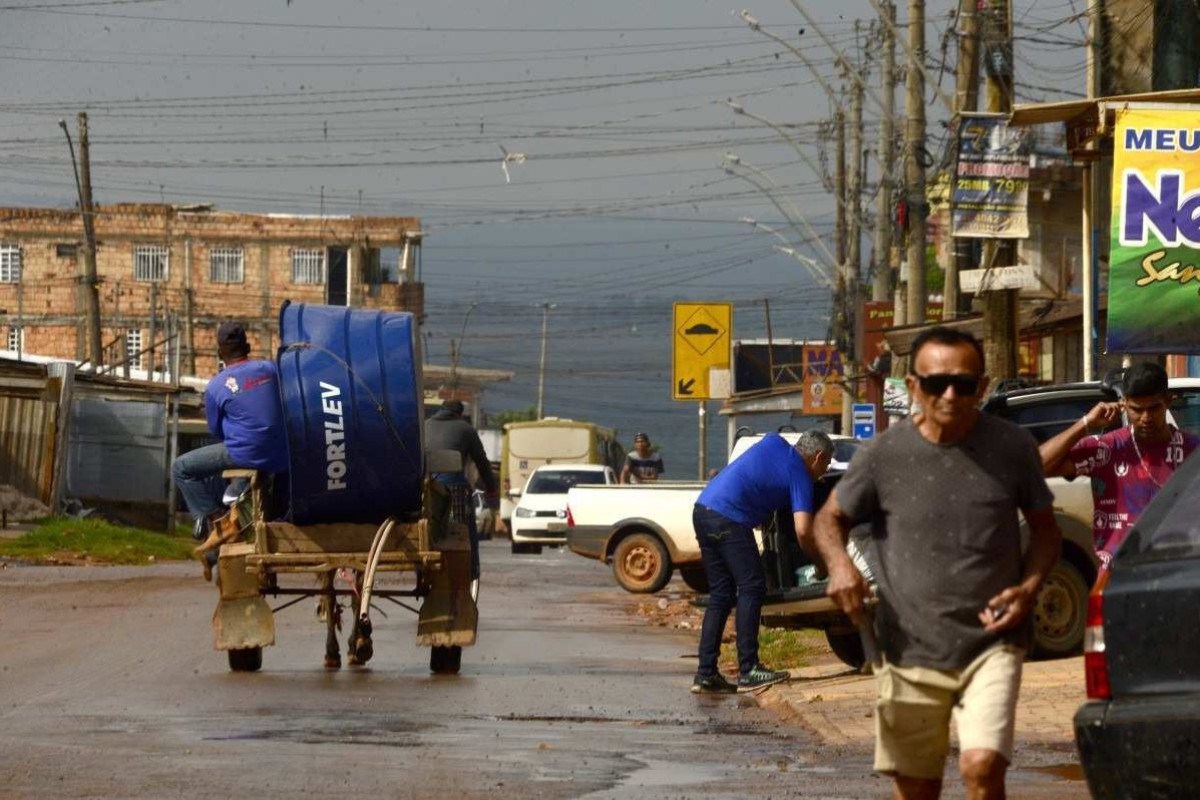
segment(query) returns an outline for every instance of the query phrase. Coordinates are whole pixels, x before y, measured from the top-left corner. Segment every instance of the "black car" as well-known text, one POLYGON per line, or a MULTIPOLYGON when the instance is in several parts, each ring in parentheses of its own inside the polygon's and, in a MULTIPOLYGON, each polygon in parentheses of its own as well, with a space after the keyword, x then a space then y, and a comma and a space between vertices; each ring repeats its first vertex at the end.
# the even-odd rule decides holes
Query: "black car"
POLYGON ((1200 457, 1189 457, 1143 513, 1117 553, 1111 571, 1089 598, 1085 659, 1089 701, 1078 710, 1074 719, 1076 741, 1093 798, 1191 798, 1200 796, 1200 457))

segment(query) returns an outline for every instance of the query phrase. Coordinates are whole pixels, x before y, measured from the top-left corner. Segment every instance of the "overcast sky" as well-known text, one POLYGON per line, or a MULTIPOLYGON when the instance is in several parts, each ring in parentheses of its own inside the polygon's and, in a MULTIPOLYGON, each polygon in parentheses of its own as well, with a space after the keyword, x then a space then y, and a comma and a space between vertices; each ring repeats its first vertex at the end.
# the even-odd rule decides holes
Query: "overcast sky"
MULTIPOLYGON (((57 119, 88 111, 96 201, 214 202, 220 207, 268 212, 411 214, 423 219, 431 353, 442 362, 473 301, 463 352, 463 365, 516 370, 519 379, 489 395, 492 410, 534 403, 541 302, 556 302, 547 372, 547 413, 597 418, 631 435, 633 427, 690 433, 696 409, 669 401, 670 302, 684 299, 733 300, 737 335, 763 336, 768 297, 775 337, 824 337, 828 324, 828 293, 800 262, 772 250, 778 240, 737 220, 748 216, 766 222, 815 260, 828 260, 774 205, 791 203, 824 236, 832 227, 833 203, 816 172, 832 158, 827 122, 834 106, 809 69, 785 47, 749 29, 727 0, 588 1, 548 0, 272 2, 153 0, 0 0, 0 205, 71 206, 76 202, 70 162, 57 119), (772 128, 732 113, 727 98, 785 128, 805 159, 772 128), (727 152, 741 159, 732 175, 720 169, 727 152)), ((1083 91, 1083 0, 1015 2, 1018 99, 1064 99, 1083 91)), ((828 84, 841 91, 831 52, 788 0, 749 0, 748 10, 771 32, 801 50, 828 84)), ((868 0, 804 3, 822 31, 852 58, 879 54, 869 38, 875 13, 868 0)), ((947 96, 953 94, 954 45, 944 48, 952 1, 936 0, 927 9, 928 69, 947 96)), ((943 154, 945 109, 930 86, 930 153, 943 154)), ((877 110, 867 101, 867 145, 875 147, 877 110)), ((877 64, 869 63, 869 82, 879 85, 877 64)), ((903 86, 896 90, 897 113, 903 114, 903 86)), ((866 203, 877 179, 872 166, 866 203)))

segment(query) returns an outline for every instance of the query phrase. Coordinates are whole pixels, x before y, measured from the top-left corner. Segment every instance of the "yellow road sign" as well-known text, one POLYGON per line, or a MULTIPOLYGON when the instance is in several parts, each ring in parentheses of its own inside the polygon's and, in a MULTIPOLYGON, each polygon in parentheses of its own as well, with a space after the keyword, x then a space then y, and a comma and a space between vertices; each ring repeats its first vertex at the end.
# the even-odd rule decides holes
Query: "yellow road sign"
POLYGON ((675 400, 706 400, 711 398, 710 369, 730 369, 732 323, 732 303, 692 303, 678 302, 674 304, 672 394, 675 400))

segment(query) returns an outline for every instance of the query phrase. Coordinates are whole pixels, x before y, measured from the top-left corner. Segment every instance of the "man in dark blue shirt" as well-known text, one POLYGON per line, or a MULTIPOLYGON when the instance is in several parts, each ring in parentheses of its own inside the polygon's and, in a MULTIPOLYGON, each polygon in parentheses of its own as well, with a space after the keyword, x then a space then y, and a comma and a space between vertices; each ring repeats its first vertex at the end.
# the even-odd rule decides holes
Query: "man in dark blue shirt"
POLYGON ((231 468, 250 468, 269 473, 285 473, 289 466, 287 442, 276 368, 272 361, 248 359, 250 348, 243 325, 225 321, 218 329, 218 354, 226 367, 208 383, 204 395, 207 421, 210 433, 217 443, 184 453, 172 465, 175 482, 196 524, 196 537, 202 540, 212 522, 224 515, 222 471, 231 468))
POLYGON ((792 512, 797 536, 806 535, 812 524, 814 483, 828 469, 834 450, 831 438, 818 431, 803 432, 794 448, 778 434, 768 434, 715 476, 699 496, 694 508, 693 523, 710 589, 709 602, 704 615, 699 646, 699 667, 692 686, 693 693, 715 693, 749 691, 788 679, 788 672, 769 670, 758 660, 758 636, 763 598, 766 591, 765 574, 753 530, 772 513, 785 507, 792 512), (736 604, 735 625, 740 677, 735 688, 717 669, 720 640, 729 615, 736 604))

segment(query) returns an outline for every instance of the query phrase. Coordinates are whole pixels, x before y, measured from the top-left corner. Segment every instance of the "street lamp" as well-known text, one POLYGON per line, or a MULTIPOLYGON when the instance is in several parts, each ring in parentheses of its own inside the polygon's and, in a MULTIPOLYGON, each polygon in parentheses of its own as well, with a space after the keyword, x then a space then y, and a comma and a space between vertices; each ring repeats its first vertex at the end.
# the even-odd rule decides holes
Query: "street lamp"
POLYGON ((768 233, 780 240, 784 244, 772 246, 774 250, 795 259, 808 268, 810 272, 828 287, 832 287, 832 281, 825 273, 825 268, 818 262, 810 257, 798 252, 787 238, 776 229, 747 216, 740 217, 736 220, 768 233))
MULTIPOLYGON (((830 263, 835 263, 836 259, 805 217, 794 204, 785 196, 782 202, 776 196, 779 187, 771 177, 761 170, 746 163, 734 154, 727 153, 723 167, 725 173, 748 182, 766 196, 785 219, 795 228, 797 219, 804 226, 811 241, 820 247, 830 263), (770 186, 765 185, 747 175, 737 172, 733 166, 741 167, 762 177, 770 186)), ((827 286, 832 286, 832 280, 827 273, 827 269, 814 271, 814 276, 827 286)))
POLYGON ((539 370, 537 405, 537 419, 542 419, 544 407, 544 382, 547 339, 548 315, 550 310, 556 308, 555 303, 544 302, 542 305, 543 313, 539 370))
POLYGON ((450 381, 452 390, 457 392, 458 384, 458 378, 457 374, 461 353, 462 345, 465 335, 468 320, 473 310, 478 306, 478 302, 471 302, 464 315, 460 331, 460 335, 456 341, 451 339, 451 372, 450 381))

